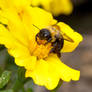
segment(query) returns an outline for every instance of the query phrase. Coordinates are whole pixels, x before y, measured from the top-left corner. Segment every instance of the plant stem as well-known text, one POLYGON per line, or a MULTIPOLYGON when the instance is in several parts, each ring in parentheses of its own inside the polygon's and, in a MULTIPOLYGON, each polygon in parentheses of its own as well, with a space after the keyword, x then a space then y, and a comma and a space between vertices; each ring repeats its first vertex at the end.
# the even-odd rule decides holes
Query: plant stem
POLYGON ((63 81, 61 79, 58 85, 55 89, 50 91, 51 92, 57 92, 57 91, 61 86, 63 83, 63 81))
POLYGON ((18 80, 17 79, 13 87, 14 91, 14 92, 18 92, 22 87, 23 89, 23 86, 24 84, 18 80))

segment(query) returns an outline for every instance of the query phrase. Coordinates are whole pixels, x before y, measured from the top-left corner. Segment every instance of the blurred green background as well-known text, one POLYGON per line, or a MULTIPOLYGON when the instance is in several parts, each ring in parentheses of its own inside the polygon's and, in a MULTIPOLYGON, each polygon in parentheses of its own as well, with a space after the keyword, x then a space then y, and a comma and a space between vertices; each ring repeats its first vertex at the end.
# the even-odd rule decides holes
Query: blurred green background
MULTIPOLYGON (((75 51, 71 53, 66 53, 62 54, 62 61, 66 64, 75 69, 77 69, 81 71, 81 76, 79 81, 78 82, 74 82, 66 83, 64 82, 62 86, 56 91, 59 92, 92 92, 92 0, 72 0, 74 7, 74 9, 71 15, 66 16, 64 15, 60 15, 54 18, 58 20, 58 21, 62 21, 68 24, 74 29, 78 32, 82 34, 84 38, 83 42, 79 45, 75 51)), ((34 88, 34 92, 49 92, 44 87, 40 87, 36 85, 34 86, 33 87, 33 83, 31 79, 26 79, 23 77, 24 75, 25 70, 22 69, 17 67, 14 63, 13 61, 14 61, 13 57, 10 56, 7 52, 6 48, 4 46, 0 46, 0 75, 1 77, 1 73, 5 70, 11 71, 10 78, 7 85, 0 89, 0 92, 13 92, 12 90, 13 87, 15 91, 14 92, 32 92, 32 88, 34 88), (6 89, 7 91, 2 91, 2 90, 6 89), (18 72, 19 68, 21 72, 18 72), (19 77, 23 76, 22 77, 22 78, 19 77), (11 90, 7 90, 9 89, 11 89, 11 90), (22 84, 25 83, 24 85, 22 84)))

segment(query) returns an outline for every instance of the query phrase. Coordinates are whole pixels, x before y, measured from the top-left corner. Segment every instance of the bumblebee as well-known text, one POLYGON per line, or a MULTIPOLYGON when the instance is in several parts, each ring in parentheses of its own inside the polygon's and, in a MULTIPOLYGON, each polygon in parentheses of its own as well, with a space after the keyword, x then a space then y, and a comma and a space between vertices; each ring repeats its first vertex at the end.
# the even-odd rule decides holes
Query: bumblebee
POLYGON ((65 34, 63 34, 67 36, 68 40, 64 38, 60 31, 61 31, 59 26, 57 25, 53 25, 51 26, 46 27, 48 28, 44 28, 39 31, 39 34, 38 32, 35 38, 36 42, 40 45, 40 44, 47 45, 49 43, 51 43, 52 47, 52 50, 51 48, 50 53, 56 53, 58 57, 61 57, 61 53, 60 52, 63 47, 64 43, 64 39, 65 40, 72 42, 74 41, 65 34), (43 43, 40 42, 43 41, 43 43), (40 40, 40 41, 39 42, 39 40, 40 40))

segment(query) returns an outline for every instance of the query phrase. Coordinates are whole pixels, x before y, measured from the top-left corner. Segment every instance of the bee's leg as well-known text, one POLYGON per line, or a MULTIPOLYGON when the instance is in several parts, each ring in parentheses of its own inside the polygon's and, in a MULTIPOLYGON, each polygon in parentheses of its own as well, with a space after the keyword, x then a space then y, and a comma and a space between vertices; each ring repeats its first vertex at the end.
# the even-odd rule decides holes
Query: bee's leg
POLYGON ((50 41, 51 43, 52 38, 49 38, 45 44, 45 45, 49 43, 50 41))
POLYGON ((56 53, 59 58, 61 57, 61 53, 60 52, 61 48, 61 44, 60 44, 59 40, 56 40, 56 41, 52 43, 53 48, 52 48, 50 52, 56 53))
POLYGON ((53 48, 51 49, 50 53, 53 53, 51 52, 56 53, 56 50, 57 42, 53 42, 52 45, 53 48))
POLYGON ((59 52, 57 52, 57 56, 60 58, 61 57, 61 53, 59 52))
POLYGON ((56 53, 59 58, 61 57, 61 53, 57 50, 59 49, 53 48, 50 50, 50 53, 56 53))
POLYGON ((36 42, 37 41, 38 33, 35 37, 36 42))
POLYGON ((55 50, 55 48, 52 48, 50 51, 50 53, 54 52, 55 50))
POLYGON ((38 33, 35 37, 35 39, 38 45, 40 45, 38 41, 37 42, 38 33))

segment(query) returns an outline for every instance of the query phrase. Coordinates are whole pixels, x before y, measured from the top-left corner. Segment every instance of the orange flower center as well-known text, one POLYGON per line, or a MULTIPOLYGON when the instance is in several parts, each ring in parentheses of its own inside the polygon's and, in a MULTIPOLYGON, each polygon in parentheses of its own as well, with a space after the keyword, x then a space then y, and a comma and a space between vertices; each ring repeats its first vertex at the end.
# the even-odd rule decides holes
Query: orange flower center
MULTIPOLYGON (((32 40, 30 47, 30 49, 31 55, 35 56, 39 59, 42 59, 47 57, 50 53, 51 47, 52 49, 51 43, 45 44, 47 45, 41 44, 36 44, 38 43, 34 40, 32 40)), ((41 41, 40 43, 45 43, 41 41)))

